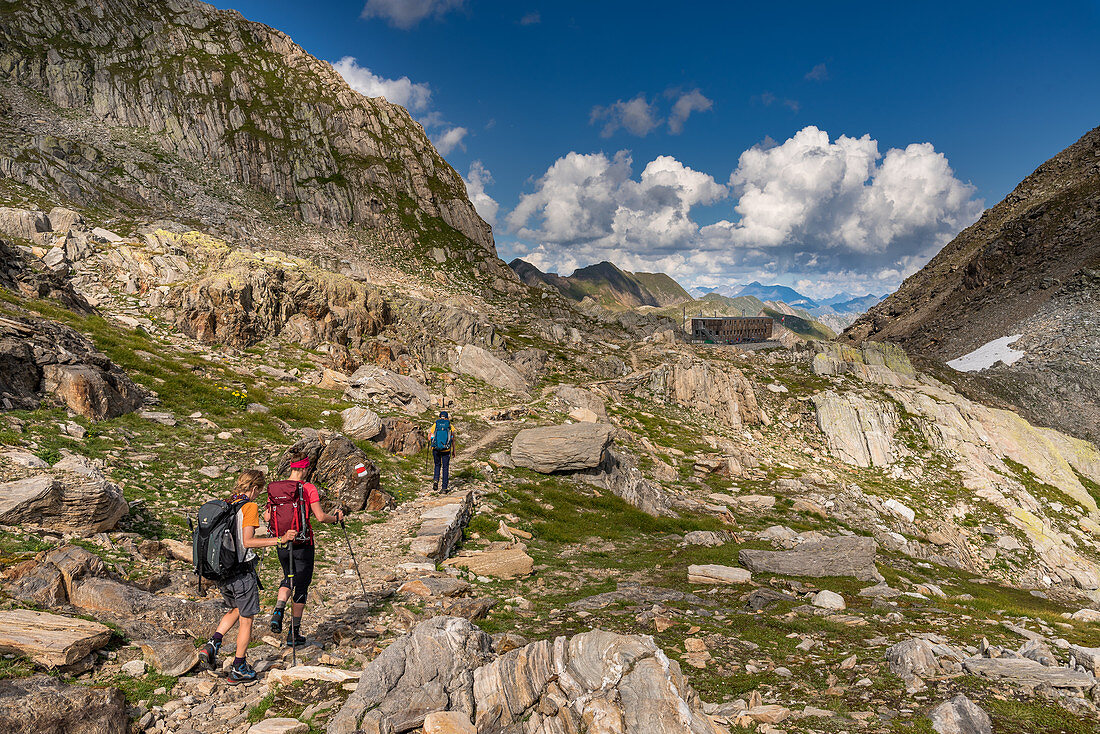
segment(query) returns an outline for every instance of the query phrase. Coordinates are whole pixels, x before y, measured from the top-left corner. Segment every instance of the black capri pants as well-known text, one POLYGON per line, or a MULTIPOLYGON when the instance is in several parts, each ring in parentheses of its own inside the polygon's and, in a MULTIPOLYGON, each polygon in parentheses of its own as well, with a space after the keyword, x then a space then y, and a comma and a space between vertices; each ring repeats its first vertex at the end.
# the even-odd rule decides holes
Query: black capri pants
POLYGON ((290 554, 293 553, 294 564, 293 603, 306 603, 308 588, 312 580, 314 568, 315 554, 314 544, 297 544, 292 542, 277 547, 278 556, 284 575, 279 587, 291 588, 290 573, 290 554))

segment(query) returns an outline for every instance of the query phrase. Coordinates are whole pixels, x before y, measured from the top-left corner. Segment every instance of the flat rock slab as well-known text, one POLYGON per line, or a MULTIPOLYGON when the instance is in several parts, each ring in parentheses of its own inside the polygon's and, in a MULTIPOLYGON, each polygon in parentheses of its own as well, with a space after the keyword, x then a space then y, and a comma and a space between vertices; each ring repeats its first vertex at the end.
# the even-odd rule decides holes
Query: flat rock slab
POLYGON ((248 734, 307 734, 310 730, 309 725, 292 718, 270 718, 255 724, 248 729, 248 734))
POLYGON ((360 679, 361 673, 326 666, 300 665, 287 669, 274 669, 267 674, 266 679, 268 683, 288 684, 297 681, 324 681, 338 683, 344 683, 350 681, 356 681, 360 679))
POLYGON ((0 612, 0 649, 22 655, 41 665, 49 667, 60 667, 72 665, 109 642, 113 633, 111 629, 96 622, 29 610, 20 609, 0 612))
POLYGON ((437 562, 447 558, 462 536, 463 529, 468 522, 472 513, 473 501, 471 492, 465 492, 431 500, 426 503, 427 509, 422 513, 416 537, 410 542, 410 550, 413 554, 425 557, 437 562))
POLYGON ((448 576, 443 577, 427 577, 411 580, 403 584, 399 589, 399 593, 408 594, 423 597, 449 597, 458 595, 470 589, 470 583, 448 576))
POLYGON ((688 569, 688 583, 721 584, 739 584, 751 582, 751 574, 747 569, 718 565, 691 565, 688 569))
POLYGON ((465 713, 457 711, 447 711, 443 712, 434 712, 427 715, 424 720, 423 727, 423 734, 476 734, 476 730, 465 713))
POLYGON ((476 575, 504 579, 510 579, 531 574, 533 570, 533 559, 528 555, 523 547, 516 547, 493 551, 487 551, 468 556, 456 557, 445 561, 443 565, 452 565, 461 567, 476 575))
POLYGON ((967 672, 991 678, 1005 679, 1029 686, 1047 683, 1056 688, 1066 688, 1083 689, 1090 688, 1098 682, 1089 674, 1066 668, 1045 666, 1038 662, 1024 658, 1019 659, 991 658, 970 658, 963 661, 963 665, 967 672))
POLYGON ((842 536, 804 544, 795 549, 786 551, 773 551, 750 549, 740 550, 738 557, 740 563, 754 573, 768 573, 791 576, 825 577, 838 576, 851 576, 861 580, 882 580, 875 566, 877 543, 871 538, 856 536, 842 536))

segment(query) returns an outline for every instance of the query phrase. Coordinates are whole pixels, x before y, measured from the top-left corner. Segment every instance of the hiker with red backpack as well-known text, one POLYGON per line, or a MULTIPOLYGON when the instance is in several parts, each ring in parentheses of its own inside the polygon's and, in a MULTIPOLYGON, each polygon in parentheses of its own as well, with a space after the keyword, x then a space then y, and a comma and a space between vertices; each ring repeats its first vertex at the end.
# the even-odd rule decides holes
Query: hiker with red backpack
POLYGON ((224 635, 238 623, 235 656, 227 680, 231 685, 255 680, 258 673, 246 662, 246 652, 251 636, 253 618, 260 610, 259 590, 260 584, 255 565, 257 557, 253 549, 293 542, 298 532, 288 527, 280 537, 264 538, 256 537, 255 532, 259 525, 259 510, 255 501, 264 484, 265 474, 257 470, 247 470, 239 474, 229 501, 215 500, 202 505, 198 514, 199 525, 193 536, 193 554, 197 571, 203 577, 215 580, 230 611, 223 616, 214 634, 198 653, 199 660, 211 669, 216 668, 216 660, 224 635))
POLYGON ((287 635, 287 645, 293 648, 307 643, 300 633, 301 621, 314 569, 315 552, 314 539, 310 521, 311 516, 324 523, 341 523, 345 514, 339 509, 335 515, 328 514, 321 507, 319 490, 306 480, 311 459, 301 453, 290 456, 290 474, 287 480, 275 481, 268 485, 268 502, 264 517, 274 535, 292 528, 298 531, 294 542, 278 547, 278 555, 284 574, 270 624, 271 632, 282 633, 286 604, 292 602, 292 618, 287 635))
POLYGON ((448 412, 443 410, 436 421, 430 442, 434 464, 433 483, 433 491, 438 491, 440 487, 440 481, 442 478, 442 489, 446 493, 449 482, 449 463, 454 450, 455 439, 448 412))

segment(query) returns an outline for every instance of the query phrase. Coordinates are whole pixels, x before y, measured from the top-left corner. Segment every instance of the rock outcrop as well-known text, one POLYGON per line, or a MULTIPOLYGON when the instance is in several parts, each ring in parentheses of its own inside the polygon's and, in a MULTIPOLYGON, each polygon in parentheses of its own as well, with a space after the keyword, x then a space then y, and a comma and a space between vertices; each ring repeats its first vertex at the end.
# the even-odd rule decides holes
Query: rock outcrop
POLYGON ((13 598, 56 609, 68 605, 94 617, 117 625, 136 639, 162 637, 167 634, 186 634, 194 638, 212 633, 225 610, 221 602, 196 601, 154 594, 115 579, 102 560, 80 547, 67 545, 40 553, 33 559, 14 566, 5 572, 5 591, 13 598))
POLYGON ((356 731, 405 731, 419 726, 428 715, 441 711, 458 712, 482 734, 548 734, 572 731, 599 731, 608 734, 718 734, 721 730, 702 709, 702 703, 678 668, 648 637, 613 634, 600 630, 533 643, 494 657, 489 637, 462 619, 439 616, 417 625, 409 635, 399 638, 365 667, 356 690, 329 724, 328 734, 350 734, 356 731))
POLYGON ((649 375, 649 388, 652 393, 670 400, 695 412, 699 415, 714 419, 727 426, 735 428, 745 425, 758 425, 761 421, 761 413, 751 384, 737 368, 716 366, 708 361, 684 361, 658 367, 649 375))
POLYGON ((520 396, 528 396, 529 386, 525 378, 514 368, 487 350, 475 345, 467 345, 459 348, 454 368, 457 372, 477 378, 493 387, 507 391, 520 396))
POLYGON ((41 319, 0 318, 0 407, 32 409, 40 404, 45 394, 51 394, 63 405, 92 421, 117 417, 140 408, 145 396, 123 370, 97 351, 87 338, 63 324, 41 319))
POLYGON ((280 336, 289 342, 309 348, 328 343, 360 348, 365 337, 374 336, 391 320, 389 306, 377 291, 344 276, 322 271, 302 260, 279 253, 254 253, 220 250, 210 260, 205 273, 196 280, 171 289, 165 301, 169 316, 183 333, 209 344, 220 343, 242 348, 250 346, 270 336, 280 336))
POLYGON ((24 609, 0 612, 0 650, 21 655, 42 666, 53 668, 62 668, 73 665, 109 642, 114 633, 108 627, 95 622, 24 609))
POLYGON ((430 396, 426 387, 414 378, 396 373, 374 365, 365 365, 350 376, 345 395, 349 400, 363 401, 378 397, 382 398, 411 415, 418 415, 426 410, 430 404, 430 396))
POLYGON ((607 424, 579 423, 573 424, 526 429, 519 432, 513 441, 510 455, 514 464, 545 474, 586 470, 598 467, 604 459, 605 452, 612 440, 613 428, 607 424))
POLYGON ((465 619, 450 617, 437 617, 417 625, 410 634, 398 638, 365 667, 358 686, 328 726, 327 734, 352 734, 358 731, 406 731, 420 726, 428 713, 445 710, 461 711, 472 719, 475 711, 473 671, 491 658, 491 639, 465 619))

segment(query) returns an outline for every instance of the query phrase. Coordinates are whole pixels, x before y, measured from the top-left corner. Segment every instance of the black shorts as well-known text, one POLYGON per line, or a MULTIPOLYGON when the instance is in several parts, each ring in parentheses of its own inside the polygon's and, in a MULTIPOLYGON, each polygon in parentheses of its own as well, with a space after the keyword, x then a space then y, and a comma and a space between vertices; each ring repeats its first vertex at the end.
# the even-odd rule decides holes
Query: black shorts
POLYGON ((225 604, 232 609, 237 609, 241 617, 252 618, 260 612, 259 583, 257 575, 253 568, 249 570, 234 577, 218 583, 225 604))
POLYGON ((293 588, 293 602, 298 603, 306 603, 308 588, 312 580, 314 567, 315 549, 313 544, 300 544, 291 543, 278 546, 277 553, 284 575, 279 587, 293 588), (293 552, 294 566, 294 578, 292 587, 290 577, 290 556, 293 552), (288 546, 292 549, 288 551, 288 546))

